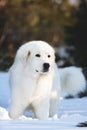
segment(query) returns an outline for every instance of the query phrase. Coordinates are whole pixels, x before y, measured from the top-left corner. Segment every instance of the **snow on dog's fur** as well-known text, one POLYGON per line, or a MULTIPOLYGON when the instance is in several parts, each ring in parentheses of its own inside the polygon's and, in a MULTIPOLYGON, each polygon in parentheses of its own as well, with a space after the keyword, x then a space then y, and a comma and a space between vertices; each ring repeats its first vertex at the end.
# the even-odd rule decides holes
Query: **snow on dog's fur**
MULTIPOLYGON (((49 118, 47 117, 53 117, 57 112, 60 100, 61 90, 60 80, 59 71, 55 63, 55 53, 52 47, 47 43, 43 41, 31 41, 21 46, 17 52, 14 62, 10 70, 10 77, 11 97, 11 104, 9 112, 9 116, 12 118, 17 118, 21 116, 26 109, 27 108, 31 108, 34 113, 35 117, 42 120, 47 119, 49 118)), ((66 90, 65 86, 63 87, 62 85, 62 91, 66 90)), ((70 87, 69 90, 71 92, 73 88, 70 90, 70 87)), ((83 88, 82 91, 84 88, 82 85, 83 88)))

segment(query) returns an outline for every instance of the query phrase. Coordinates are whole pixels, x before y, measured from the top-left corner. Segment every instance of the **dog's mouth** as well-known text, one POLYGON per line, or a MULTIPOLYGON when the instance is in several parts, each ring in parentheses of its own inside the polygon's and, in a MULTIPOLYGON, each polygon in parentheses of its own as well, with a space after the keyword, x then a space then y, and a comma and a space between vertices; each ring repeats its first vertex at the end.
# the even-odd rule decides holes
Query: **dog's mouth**
POLYGON ((36 70, 37 73, 40 71, 36 70))
POLYGON ((50 71, 48 70, 46 70, 40 71, 36 69, 36 72, 40 74, 46 74, 50 71))

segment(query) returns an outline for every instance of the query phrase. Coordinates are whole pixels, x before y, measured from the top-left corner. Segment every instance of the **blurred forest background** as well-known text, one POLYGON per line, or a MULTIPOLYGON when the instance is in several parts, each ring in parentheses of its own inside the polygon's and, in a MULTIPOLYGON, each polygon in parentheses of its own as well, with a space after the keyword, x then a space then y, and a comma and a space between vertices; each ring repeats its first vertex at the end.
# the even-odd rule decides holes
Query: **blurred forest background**
POLYGON ((43 40, 49 43, 55 48, 57 57, 56 61, 60 67, 75 65, 83 68, 84 71, 87 78, 87 0, 0 0, 0 70, 3 71, 1 70, 7 71, 13 62, 14 57, 16 52, 20 45, 21 45, 28 41, 33 40, 43 40))

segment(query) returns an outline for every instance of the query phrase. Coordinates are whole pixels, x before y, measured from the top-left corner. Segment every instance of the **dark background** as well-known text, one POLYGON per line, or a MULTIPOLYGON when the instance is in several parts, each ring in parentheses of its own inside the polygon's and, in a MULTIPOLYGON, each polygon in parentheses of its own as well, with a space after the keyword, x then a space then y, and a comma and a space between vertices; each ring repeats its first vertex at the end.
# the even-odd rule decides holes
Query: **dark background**
POLYGON ((87 0, 76 0, 76 2, 71 4, 69 0, 0 0, 0 71, 7 71, 10 67, 13 62, 14 57, 16 52, 20 45, 21 45, 31 40, 43 40, 47 42, 52 45, 55 49, 56 50, 57 60, 56 60, 60 67, 75 65, 83 68, 84 73, 87 79, 87 0))

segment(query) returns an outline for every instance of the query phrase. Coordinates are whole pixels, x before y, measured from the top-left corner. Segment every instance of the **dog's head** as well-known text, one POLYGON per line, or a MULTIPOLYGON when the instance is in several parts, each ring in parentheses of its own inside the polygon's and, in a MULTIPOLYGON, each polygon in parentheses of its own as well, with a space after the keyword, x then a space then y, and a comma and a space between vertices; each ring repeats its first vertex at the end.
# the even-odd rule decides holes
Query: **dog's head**
POLYGON ((27 66, 29 69, 30 70, 35 73, 40 74, 45 74, 49 73, 52 69, 54 65, 55 59, 54 51, 52 47, 47 43, 43 41, 33 41, 29 42, 23 45, 19 48, 17 56, 18 55, 20 55, 16 57, 19 58, 22 64, 26 65, 25 67, 27 66))

